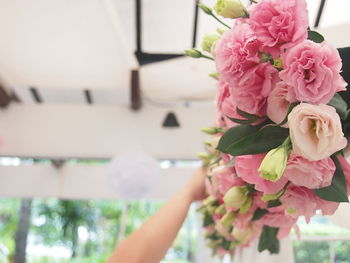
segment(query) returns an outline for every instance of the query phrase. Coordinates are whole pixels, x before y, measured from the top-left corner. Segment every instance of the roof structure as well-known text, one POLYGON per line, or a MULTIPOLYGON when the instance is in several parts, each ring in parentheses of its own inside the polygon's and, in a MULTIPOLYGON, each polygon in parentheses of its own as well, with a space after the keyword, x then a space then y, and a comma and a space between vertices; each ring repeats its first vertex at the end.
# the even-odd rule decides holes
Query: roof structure
MULTIPOLYGON (((0 107, 5 107, 0 112, 0 156, 10 156, 53 159, 57 162, 71 158, 107 159, 131 149, 141 149, 157 159, 195 159, 195 154, 202 150, 202 141, 207 138, 199 132, 200 128, 210 126, 215 119, 214 97, 216 89, 215 81, 206 75, 216 70, 214 64, 206 60, 199 61, 183 56, 183 49, 200 46, 201 39, 206 32, 215 31, 220 25, 198 10, 195 0, 34 0, 0 0, 0 107), (177 127, 162 127, 170 115, 177 127)), ((350 24, 348 13, 350 1, 338 0, 307 0, 310 13, 310 27, 316 27, 331 42, 338 47, 350 46, 350 39, 346 33, 350 24)), ((12 188, 11 183, 16 183, 12 174, 23 175, 28 171, 34 176, 28 182, 38 179, 37 169, 43 169, 39 167, 11 169, 0 167, 1 184, 0 193, 32 195, 41 191, 41 183, 33 190, 12 188)), ((98 182, 100 170, 78 171, 81 179, 87 173, 93 174, 95 179, 88 182, 87 190, 98 182)), ((62 184, 57 180, 56 189, 43 194, 56 196, 62 184)), ((76 189, 79 180, 70 183, 70 189, 76 189)), ((90 198, 91 191, 76 196, 90 198)), ((215 0, 202 0, 211 7, 215 0)), ((63 170, 59 174, 65 179, 63 170)), ((55 176, 56 172, 49 175, 55 176)))

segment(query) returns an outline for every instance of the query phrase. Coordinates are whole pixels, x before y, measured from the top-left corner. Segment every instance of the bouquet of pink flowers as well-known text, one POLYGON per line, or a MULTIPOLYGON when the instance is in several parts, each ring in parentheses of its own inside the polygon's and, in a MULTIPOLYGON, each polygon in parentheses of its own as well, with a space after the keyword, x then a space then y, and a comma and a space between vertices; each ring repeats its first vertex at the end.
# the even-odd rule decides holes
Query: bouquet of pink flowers
POLYGON ((348 194, 350 190, 350 166, 344 157, 342 151, 348 144, 343 132, 344 121, 349 121, 347 105, 338 92, 346 90, 347 84, 340 74, 342 65, 338 50, 330 44, 318 33, 309 29, 308 12, 305 0, 269 0, 253 1, 247 8, 238 0, 218 0, 213 9, 199 3, 200 8, 206 13, 222 23, 227 29, 219 29, 217 33, 206 35, 202 44, 203 52, 196 49, 186 50, 186 54, 195 58, 202 57, 216 61, 217 73, 210 74, 218 80, 217 104, 217 119, 214 127, 202 129, 213 137, 206 143, 206 152, 199 155, 203 160, 208 172, 206 183, 209 196, 203 203, 199 210, 203 215, 204 225, 209 243, 215 254, 233 254, 237 248, 247 246, 255 239, 259 239, 259 251, 267 250, 274 254, 279 252, 279 239, 288 235, 293 228, 298 232, 296 222, 300 216, 304 216, 308 222, 318 209, 325 215, 332 215, 338 207, 340 202, 348 202, 348 194), (220 20, 217 15, 234 19, 232 28, 220 20))

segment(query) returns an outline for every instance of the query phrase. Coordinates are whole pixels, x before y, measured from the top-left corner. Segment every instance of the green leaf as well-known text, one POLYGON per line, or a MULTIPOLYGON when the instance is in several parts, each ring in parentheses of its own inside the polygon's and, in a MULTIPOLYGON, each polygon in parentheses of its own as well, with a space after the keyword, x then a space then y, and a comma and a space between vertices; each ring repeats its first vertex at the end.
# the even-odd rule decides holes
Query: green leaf
POLYGON ((280 248, 279 241, 277 238, 277 233, 278 235, 279 228, 270 227, 265 225, 263 228, 262 234, 260 236, 258 248, 258 251, 261 252, 265 250, 268 250, 271 254, 275 254, 279 253, 280 248))
POLYGON ((240 119, 229 117, 230 116, 225 116, 233 122, 240 124, 251 124, 257 121, 255 120, 240 119))
POLYGON ((346 120, 349 114, 349 111, 347 107, 347 103, 344 100, 339 93, 335 93, 333 97, 328 103, 328 105, 334 107, 341 118, 341 119, 346 120))
POLYGON ((331 185, 327 187, 319 189, 313 189, 313 192, 320 198, 324 200, 336 202, 349 202, 347 193, 345 177, 342 168, 336 155, 332 155, 331 157, 336 167, 336 170, 333 177, 331 185))
POLYGON ((282 122, 278 124, 280 126, 285 125, 283 124, 287 123, 288 119, 288 116, 290 113, 294 108, 294 107, 298 105, 300 103, 295 102, 297 103, 292 103, 289 107, 286 115, 282 122))
POLYGON ((203 227, 206 227, 214 224, 214 221, 212 217, 209 213, 205 213, 204 216, 203 223, 203 227))
POLYGON ((244 118, 248 120, 257 120, 265 118, 265 117, 258 116, 253 114, 248 113, 242 110, 237 107, 236 106, 236 110, 239 115, 244 118))
POLYGON ((233 156, 247 155, 252 154, 264 153, 281 145, 289 135, 289 130, 278 126, 267 126, 256 132, 251 128, 246 128, 248 132, 245 135, 242 127, 240 131, 239 129, 239 134, 233 130, 228 134, 225 133, 222 137, 219 143, 218 150, 222 152, 227 153, 233 156))
POLYGON ((279 199, 275 199, 277 200, 272 200, 268 202, 268 204, 267 208, 270 208, 277 207, 281 205, 282 205, 282 204, 279 199))
POLYGON ((268 210, 258 208, 254 213, 253 218, 252 216, 252 221, 256 221, 260 219, 266 214, 268 213, 268 210))
POLYGON ((226 117, 230 119, 232 121, 239 124, 251 124, 257 122, 258 120, 266 118, 265 116, 259 116, 252 114, 246 112, 241 110, 237 107, 236 110, 239 115, 245 119, 239 119, 227 116, 226 117))
POLYGON ((314 41, 312 42, 321 43, 325 40, 323 36, 319 33, 315 31, 309 30, 308 31, 308 39, 314 41))
POLYGON ((237 141, 246 136, 250 134, 252 134, 258 131, 258 129, 256 126, 246 125, 237 125, 227 130, 221 138, 217 147, 217 151, 218 150, 222 152, 225 152, 226 150, 232 142, 237 141))

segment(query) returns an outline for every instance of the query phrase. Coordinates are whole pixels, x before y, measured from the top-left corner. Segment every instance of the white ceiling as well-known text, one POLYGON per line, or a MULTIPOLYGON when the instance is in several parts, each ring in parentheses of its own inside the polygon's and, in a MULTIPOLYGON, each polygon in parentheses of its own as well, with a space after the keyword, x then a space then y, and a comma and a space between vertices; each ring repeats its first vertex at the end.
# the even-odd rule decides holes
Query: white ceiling
MULTIPOLYGON (((35 103, 28 87, 36 87, 40 95, 45 103, 86 103, 83 90, 90 89, 95 104, 127 104, 129 100, 129 92, 130 70, 139 67, 133 54, 136 48, 135 13, 135 0, 109 0, 10 0, 0 0, 0 76, 9 87, 13 88, 24 103, 35 103)), ((206 75, 214 71, 214 65, 206 61, 199 61, 186 58, 180 58, 143 66, 140 71, 141 85, 144 94, 150 99, 162 101, 197 100, 209 100, 214 98, 215 90, 215 82, 206 75)), ((182 53, 183 49, 192 47, 195 7, 195 0, 142 0, 142 48, 145 53, 182 53)), ((340 0, 327 0, 320 25, 320 31, 324 33, 329 41, 338 46, 350 45, 350 37, 344 33, 350 24, 348 12, 350 8, 350 1, 340 0)), ((201 12, 198 17, 197 38, 197 48, 200 44, 200 40, 206 32, 214 30, 221 25, 201 12)), ((307 0, 310 13, 310 25, 314 24, 320 0, 307 0)), ((211 7, 215 0, 202 0, 211 7)))

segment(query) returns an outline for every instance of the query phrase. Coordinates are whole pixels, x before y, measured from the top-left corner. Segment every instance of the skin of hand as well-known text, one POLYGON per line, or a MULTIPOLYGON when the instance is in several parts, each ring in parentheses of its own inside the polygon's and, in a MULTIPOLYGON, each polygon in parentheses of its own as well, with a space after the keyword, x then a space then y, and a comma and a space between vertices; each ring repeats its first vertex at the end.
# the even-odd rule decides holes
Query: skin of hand
POLYGON ((207 195, 206 196, 205 183, 205 177, 207 172, 205 168, 198 168, 195 172, 193 176, 190 181, 189 181, 185 187, 190 193, 193 202, 194 201, 200 201, 204 199, 207 195))
POLYGON ((157 263, 164 257, 167 251, 171 246, 173 241, 182 225, 192 202, 201 200, 206 197, 205 186, 205 180, 206 172, 205 168, 198 168, 195 172, 193 176, 183 189, 182 189, 172 198, 158 211, 152 216, 137 230, 119 244, 110 258, 106 263, 157 263))

